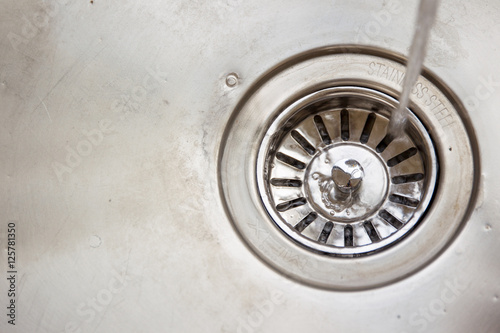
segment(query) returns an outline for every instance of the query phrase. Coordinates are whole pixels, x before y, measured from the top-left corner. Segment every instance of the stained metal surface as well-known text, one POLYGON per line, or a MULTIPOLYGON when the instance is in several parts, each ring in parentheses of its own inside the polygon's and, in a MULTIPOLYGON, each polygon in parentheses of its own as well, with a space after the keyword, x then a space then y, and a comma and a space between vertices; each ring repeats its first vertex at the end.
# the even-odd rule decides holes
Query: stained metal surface
MULTIPOLYGON (((234 110, 253 84, 272 68, 293 56, 325 45, 366 44, 405 55, 413 32, 416 2, 388 1, 300 1, 284 2, 224 0, 208 2, 163 1, 133 2, 76 2, 62 1, 40 2, 35 1, 0 2, 0 61, 2 216, 0 228, 0 268, 7 278, 8 223, 16 224, 16 326, 7 323, 10 281, 3 277, 0 283, 1 332, 288 332, 319 331, 366 332, 499 332, 500 265, 495 255, 500 251, 498 144, 500 140, 498 106, 500 102, 499 26, 500 4, 496 1, 442 1, 425 65, 450 88, 464 104, 477 139, 479 159, 473 169, 480 171, 473 207, 456 237, 420 270, 382 287, 363 291, 343 292, 314 288, 281 274, 254 255, 232 224, 219 189, 218 170, 221 142, 234 110)), ((314 263, 276 246, 275 259, 301 270, 314 263)), ((395 73, 382 65, 374 68, 373 78, 389 81, 395 73)), ((265 230, 254 226, 253 237, 271 241, 265 230)), ((353 264, 345 273, 356 276, 364 267, 353 264)), ((420 90, 416 93, 431 100, 433 92, 420 90)), ((436 137, 446 140, 448 136, 440 132, 436 137)), ((448 214, 465 209, 458 206, 448 214)), ((392 266, 390 255, 384 261, 392 266)))

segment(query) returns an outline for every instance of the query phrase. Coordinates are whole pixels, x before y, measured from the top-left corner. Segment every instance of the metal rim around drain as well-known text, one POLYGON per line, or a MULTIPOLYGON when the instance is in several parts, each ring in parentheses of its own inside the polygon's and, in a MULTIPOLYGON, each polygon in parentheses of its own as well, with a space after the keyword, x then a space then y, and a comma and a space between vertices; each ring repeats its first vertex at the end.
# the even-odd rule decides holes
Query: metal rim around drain
POLYGON ((413 114, 410 120, 411 126, 408 133, 390 141, 385 136, 389 113, 397 106, 396 100, 375 90, 350 86, 325 89, 311 94, 292 104, 272 123, 263 140, 257 161, 257 178, 261 197, 268 212, 275 223, 290 237, 306 248, 323 253, 341 256, 367 255, 395 243, 414 228, 430 203, 437 177, 437 161, 432 142, 425 128, 413 114), (357 188, 351 192, 338 184, 346 174, 341 166, 345 167, 346 162, 356 166, 354 172, 359 174, 357 188), (333 177, 334 171, 339 179, 333 177))
POLYGON ((370 47, 350 46, 333 46, 312 50, 288 59, 265 74, 249 89, 236 107, 223 136, 220 150, 218 171, 220 192, 225 209, 240 237, 256 256, 279 273, 311 286, 339 290, 356 290, 379 287, 406 277, 422 269, 440 255, 459 234, 474 208, 480 171, 475 136, 463 106, 453 93, 432 73, 425 71, 419 78, 411 97, 410 109, 413 113, 407 137, 396 140, 379 153, 376 147, 385 134, 385 128, 405 73, 404 58, 391 52, 370 47), (323 176, 324 188, 335 188, 330 197, 352 191, 362 195, 371 174, 383 174, 383 186, 376 192, 381 202, 374 200, 364 212, 351 212, 352 219, 338 209, 337 216, 328 216, 331 205, 326 205, 318 191, 320 184, 313 178, 323 176), (370 114, 376 121, 366 143, 360 142, 370 114), (384 209, 401 222, 400 228, 390 229, 390 222, 379 215, 384 209), (314 122, 314 116, 321 116, 331 142, 327 142, 314 122), (406 151, 410 156, 404 162, 389 166, 388 161, 406 151), (342 129, 343 109, 349 116, 349 139, 342 129), (316 226, 308 220, 298 225, 310 213, 318 214, 316 219, 324 219, 316 226), (346 224, 353 226, 352 245, 345 235, 346 224), (293 162, 288 156, 304 164, 302 171, 293 169, 293 162), (417 177, 403 185, 404 192, 394 192, 406 178, 417 177), (312 227, 309 233, 298 232, 308 221, 312 227), (388 209, 389 204, 405 210, 407 215, 388 209), (317 134, 308 133, 302 122, 312 122, 308 124, 317 134), (273 174, 282 167, 290 169, 281 175, 273 174), (385 223, 386 233, 376 223, 385 223), (379 164, 379 169, 370 168, 370 164, 379 164), (407 169, 394 174, 398 167, 407 169), (372 223, 372 228, 363 224, 368 221, 372 223), (309 172, 315 167, 322 172, 309 172), (358 161, 350 155, 359 155, 358 161), (336 161, 333 154, 340 156, 336 161))

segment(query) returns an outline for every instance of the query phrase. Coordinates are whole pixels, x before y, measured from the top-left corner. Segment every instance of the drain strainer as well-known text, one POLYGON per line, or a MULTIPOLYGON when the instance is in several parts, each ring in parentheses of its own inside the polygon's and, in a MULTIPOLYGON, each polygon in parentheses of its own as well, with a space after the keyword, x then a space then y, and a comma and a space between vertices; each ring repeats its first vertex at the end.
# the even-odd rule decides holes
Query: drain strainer
POLYGON ((374 90, 356 87, 335 87, 310 94, 288 107, 271 125, 265 136, 258 156, 257 173, 260 194, 268 212, 276 224, 290 237, 307 248, 325 253, 348 256, 372 253, 398 241, 416 225, 428 206, 436 183, 437 165, 432 142, 425 128, 414 115, 410 118, 411 128, 396 139, 385 135, 390 113, 398 104, 393 98, 374 90))
POLYGON ((316 49, 289 59, 267 73, 250 88, 235 109, 222 140, 219 168, 220 189, 228 215, 243 240, 256 255, 276 271, 304 283, 317 287, 350 290, 381 286, 405 277, 423 268, 444 251, 459 233, 472 210, 477 190, 479 170, 475 137, 463 107, 454 94, 434 75, 426 71, 420 76, 411 96, 410 115, 407 130, 398 137, 390 139, 386 132, 391 113, 397 106, 396 98, 405 74, 404 59, 387 51, 366 47, 341 46, 316 49))

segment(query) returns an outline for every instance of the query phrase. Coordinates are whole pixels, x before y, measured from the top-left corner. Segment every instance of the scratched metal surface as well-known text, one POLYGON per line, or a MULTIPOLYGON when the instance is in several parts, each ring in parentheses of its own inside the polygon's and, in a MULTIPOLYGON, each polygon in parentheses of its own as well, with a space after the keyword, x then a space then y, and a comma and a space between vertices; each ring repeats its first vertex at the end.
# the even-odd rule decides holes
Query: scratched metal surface
POLYGON ((217 185, 217 156, 221 137, 232 110, 247 88, 266 70, 296 53, 329 44, 358 43, 373 45, 406 54, 412 33, 417 1, 406 2, 397 11, 390 1, 244 1, 240 0, 188 1, 49 1, 0 1, 0 116, 1 238, 2 251, 0 267, 7 276, 7 223, 16 222, 16 326, 7 323, 8 281, 0 279, 1 332, 320 332, 500 332, 500 265, 497 258, 500 248, 498 149, 500 90, 500 5, 498 1, 442 1, 426 64, 465 101, 479 140, 482 170, 481 191, 477 206, 461 235, 437 260, 416 274, 387 287, 361 292, 332 292, 299 285, 267 267, 248 250, 233 229, 223 208, 217 185), (236 87, 226 86, 226 76, 233 71, 240 77, 236 87))

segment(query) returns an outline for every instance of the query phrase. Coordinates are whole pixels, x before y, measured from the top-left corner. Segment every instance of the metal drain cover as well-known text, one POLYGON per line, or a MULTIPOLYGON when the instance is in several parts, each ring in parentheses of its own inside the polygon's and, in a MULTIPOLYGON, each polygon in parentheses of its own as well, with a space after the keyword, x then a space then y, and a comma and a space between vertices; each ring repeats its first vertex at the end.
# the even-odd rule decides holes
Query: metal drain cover
POLYGON ((319 287, 348 290, 376 287, 396 281, 423 268, 445 249, 458 234, 472 209, 476 194, 478 168, 476 142, 462 105, 449 89, 431 73, 423 71, 411 96, 409 127, 402 136, 390 139, 386 130, 391 113, 397 105, 396 98, 405 72, 404 59, 389 52, 373 48, 341 46, 316 49, 289 59, 267 73, 248 91, 237 107, 228 125, 220 151, 219 180, 226 209, 236 229, 250 248, 261 259, 279 272, 302 282, 319 287))
POLYGON ((414 228, 428 206, 436 183, 437 163, 432 142, 424 127, 415 116, 411 117, 411 130, 406 134, 394 139, 385 136, 389 113, 396 105, 396 101, 390 97, 374 90, 355 87, 337 87, 319 91, 302 98, 288 108, 272 123, 263 140, 258 159, 257 172, 260 194, 267 210, 275 223, 289 236, 307 248, 324 253, 349 256, 372 253, 398 241, 414 228))

